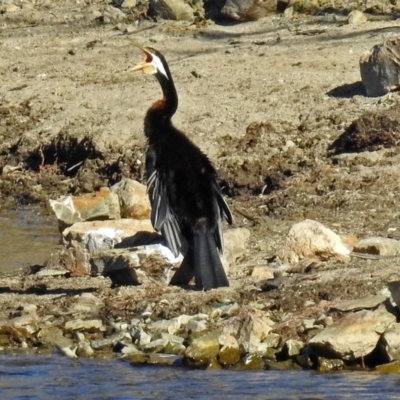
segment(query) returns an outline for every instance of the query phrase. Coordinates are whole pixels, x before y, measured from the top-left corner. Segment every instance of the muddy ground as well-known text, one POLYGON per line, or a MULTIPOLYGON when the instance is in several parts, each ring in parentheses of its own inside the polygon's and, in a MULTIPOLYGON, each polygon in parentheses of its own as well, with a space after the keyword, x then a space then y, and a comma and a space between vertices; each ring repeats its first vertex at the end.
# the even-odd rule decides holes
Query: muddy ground
MULTIPOLYGON (((230 278, 233 290, 200 295, 202 302, 180 289, 148 291, 132 288, 115 297, 107 279, 94 278, 70 280, 59 278, 43 283, 29 277, 18 285, 1 282, 14 293, 2 303, 3 311, 22 301, 31 301, 34 294, 76 294, 81 290, 97 290, 110 300, 108 312, 135 313, 144 310, 143 298, 152 301, 181 292, 181 300, 166 311, 168 317, 184 312, 195 312, 205 304, 227 296, 245 305, 255 301, 267 310, 316 315, 322 310, 302 307, 307 299, 313 301, 357 298, 381 290, 389 280, 399 279, 398 260, 367 261, 355 258, 347 264, 336 262, 314 263, 303 273, 288 277, 279 290, 258 290, 250 276, 254 265, 278 266, 277 257, 291 225, 306 218, 316 219, 342 235, 354 235, 360 238, 375 235, 399 237, 400 155, 400 98, 397 92, 378 98, 366 98, 361 82, 358 63, 360 55, 387 36, 400 34, 399 20, 378 19, 353 27, 328 15, 318 16, 299 16, 292 20, 277 14, 255 22, 232 25, 209 23, 198 25, 183 22, 142 20, 139 25, 131 21, 104 24, 90 18, 97 4, 81 8, 54 3, 43 9, 0 15, 0 205, 2 210, 38 203, 46 213, 48 199, 71 193, 77 195, 110 185, 127 176, 143 182, 143 163, 146 144, 141 130, 145 111, 160 95, 159 85, 152 77, 127 71, 143 57, 130 43, 129 37, 162 51, 169 62, 179 95, 180 105, 173 122, 207 153, 217 167, 223 188, 238 224, 251 230, 247 253, 233 270, 230 278), (123 33, 128 25, 132 33, 123 33)), ((46 303, 45 297, 34 301, 46 303)))

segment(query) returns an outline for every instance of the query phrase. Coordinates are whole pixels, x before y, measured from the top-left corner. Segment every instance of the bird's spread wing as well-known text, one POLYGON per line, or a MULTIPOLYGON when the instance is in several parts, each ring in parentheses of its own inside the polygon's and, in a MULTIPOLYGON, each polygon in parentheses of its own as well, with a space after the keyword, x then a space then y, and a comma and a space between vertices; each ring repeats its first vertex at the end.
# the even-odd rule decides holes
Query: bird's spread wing
POLYGON ((217 182, 213 180, 213 187, 215 195, 216 203, 218 210, 217 230, 215 232, 215 238, 217 246, 221 253, 223 252, 224 244, 223 239, 222 222, 222 218, 225 218, 230 225, 234 224, 233 223, 233 217, 231 212, 228 206, 223 197, 222 192, 217 182))
POLYGON ((182 246, 182 240, 180 228, 175 214, 169 204, 167 189, 165 181, 158 170, 154 170, 150 176, 147 183, 147 190, 148 192, 152 210, 151 215, 151 221, 153 226, 157 231, 161 231, 166 242, 175 257, 179 256, 182 246))

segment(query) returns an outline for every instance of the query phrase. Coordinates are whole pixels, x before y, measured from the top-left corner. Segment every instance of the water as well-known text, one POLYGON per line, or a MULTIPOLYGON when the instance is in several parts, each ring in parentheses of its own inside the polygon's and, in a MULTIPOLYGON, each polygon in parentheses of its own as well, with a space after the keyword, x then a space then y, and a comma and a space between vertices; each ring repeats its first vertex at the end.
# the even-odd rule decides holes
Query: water
POLYGON ((268 399, 281 400, 298 400, 377 399, 400 399, 400 377, 357 372, 347 373, 323 374, 307 371, 278 371, 234 372, 224 371, 212 372, 164 367, 134 367, 123 361, 104 361, 85 359, 72 360, 59 356, 16 356, 1 355, 0 360, 0 399, 52 400, 56 398, 88 400, 168 399, 235 400, 264 400, 268 399))
POLYGON ((30 265, 40 264, 41 266, 47 258, 48 259, 52 252, 59 248, 60 235, 58 231, 57 222, 55 217, 43 217, 39 215, 39 209, 33 208, 15 211, 0 211, 0 274, 12 272, 30 265))

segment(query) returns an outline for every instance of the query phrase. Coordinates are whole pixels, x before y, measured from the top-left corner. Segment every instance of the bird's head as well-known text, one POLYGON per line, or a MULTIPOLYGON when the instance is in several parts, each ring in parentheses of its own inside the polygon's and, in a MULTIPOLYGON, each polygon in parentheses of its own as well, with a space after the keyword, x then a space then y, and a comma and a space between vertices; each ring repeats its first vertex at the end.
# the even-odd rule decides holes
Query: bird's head
POLYGON ((158 76, 162 76, 170 81, 171 77, 169 70, 168 65, 164 57, 161 53, 154 49, 149 47, 144 48, 135 42, 132 41, 134 45, 144 52, 145 56, 146 56, 145 60, 139 63, 134 67, 129 70, 134 71, 142 70, 144 73, 158 76))

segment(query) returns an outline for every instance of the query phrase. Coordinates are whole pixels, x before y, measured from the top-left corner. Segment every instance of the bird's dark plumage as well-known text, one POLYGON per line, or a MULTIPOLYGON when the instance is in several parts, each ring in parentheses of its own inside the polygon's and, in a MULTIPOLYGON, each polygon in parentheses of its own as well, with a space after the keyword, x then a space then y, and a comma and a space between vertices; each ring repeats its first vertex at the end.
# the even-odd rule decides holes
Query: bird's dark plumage
POLYGON ((148 111, 145 118, 145 133, 149 145, 146 157, 146 171, 149 196, 152 208, 151 220, 155 229, 162 232, 168 246, 176 257, 180 253, 184 254, 183 267, 187 270, 184 280, 178 272, 172 279, 171 284, 187 283, 194 275, 197 288, 206 290, 223 286, 230 286, 221 262, 219 252, 223 252, 223 239, 221 221, 224 217, 231 225, 233 221, 232 215, 224 199, 217 181, 216 171, 204 153, 181 132, 173 126, 171 119, 178 107, 178 97, 168 65, 162 54, 152 48, 141 49, 146 53, 146 60, 136 66, 134 70, 142 70, 147 73, 155 75, 161 86, 164 97, 153 104, 148 111))

